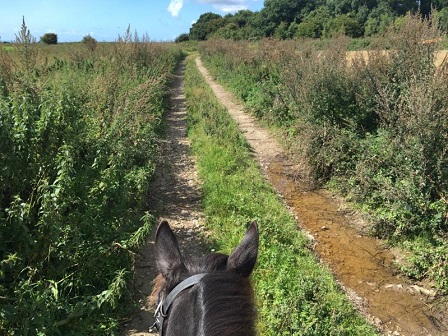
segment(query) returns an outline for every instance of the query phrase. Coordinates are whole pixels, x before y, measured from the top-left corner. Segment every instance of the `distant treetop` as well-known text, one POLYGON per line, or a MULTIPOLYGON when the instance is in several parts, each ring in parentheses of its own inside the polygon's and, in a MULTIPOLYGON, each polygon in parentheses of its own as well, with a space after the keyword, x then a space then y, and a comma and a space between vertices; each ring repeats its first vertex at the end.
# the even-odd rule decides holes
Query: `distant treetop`
POLYGON ((308 37, 312 38, 329 37, 343 33, 350 37, 366 37, 381 33, 398 19, 410 13, 419 13, 425 18, 431 14, 431 7, 439 21, 440 28, 448 32, 448 0, 365 0, 361 1, 357 0, 264 0, 264 7, 258 12, 243 10, 223 16, 209 12, 201 15, 190 29, 189 34, 183 34, 176 39, 184 40, 188 36, 189 40, 206 40, 212 38, 222 38, 240 40, 274 36, 281 39, 299 37, 308 37))
POLYGON ((45 33, 40 39, 40 41, 46 44, 56 44, 58 43, 58 39, 57 34, 53 33, 45 33))

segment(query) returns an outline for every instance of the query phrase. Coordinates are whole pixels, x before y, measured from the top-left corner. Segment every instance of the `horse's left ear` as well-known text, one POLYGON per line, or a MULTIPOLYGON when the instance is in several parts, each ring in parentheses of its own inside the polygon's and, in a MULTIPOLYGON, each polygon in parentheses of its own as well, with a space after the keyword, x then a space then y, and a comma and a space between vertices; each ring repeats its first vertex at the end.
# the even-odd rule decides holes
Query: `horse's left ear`
POLYGON ((155 245, 156 249, 156 262, 158 270, 166 277, 169 273, 180 268, 180 267, 184 267, 181 254, 176 237, 175 236, 167 221, 162 221, 157 229, 155 245))
POLYGON ((240 243, 231 254, 228 259, 227 270, 232 271, 247 278, 251 274, 254 268, 257 259, 258 251, 259 236, 257 224, 254 220, 251 224, 244 237, 240 243))

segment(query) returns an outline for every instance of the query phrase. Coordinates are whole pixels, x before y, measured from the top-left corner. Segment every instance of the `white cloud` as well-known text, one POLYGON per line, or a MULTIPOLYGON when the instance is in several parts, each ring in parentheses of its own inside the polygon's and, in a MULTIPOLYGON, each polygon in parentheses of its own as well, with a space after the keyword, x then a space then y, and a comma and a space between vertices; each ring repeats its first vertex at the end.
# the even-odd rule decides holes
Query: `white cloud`
POLYGON ((226 13, 232 12, 236 12, 240 10, 248 9, 247 0, 198 0, 198 2, 212 5, 219 10, 226 13))
POLYGON ((229 13, 233 13, 238 11, 247 9, 248 7, 244 5, 216 5, 214 6, 224 12, 229 13))
POLYGON ((179 13, 183 6, 183 0, 171 0, 171 1, 167 9, 171 14, 173 17, 177 17, 179 14, 179 13))

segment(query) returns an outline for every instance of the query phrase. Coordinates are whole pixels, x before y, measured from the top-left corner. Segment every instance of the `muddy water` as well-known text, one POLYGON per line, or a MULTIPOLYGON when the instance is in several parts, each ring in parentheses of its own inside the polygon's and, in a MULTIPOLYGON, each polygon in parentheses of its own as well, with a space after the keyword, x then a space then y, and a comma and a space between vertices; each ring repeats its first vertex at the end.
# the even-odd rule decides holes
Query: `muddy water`
POLYGON ((373 317, 375 324, 380 325, 384 332, 396 335, 448 335, 448 329, 442 325, 441 316, 431 310, 430 297, 422 295, 423 288, 410 284, 406 284, 404 279, 394 274, 393 267, 393 255, 377 240, 359 235, 356 231, 348 226, 347 219, 338 208, 337 203, 323 190, 311 191, 306 186, 295 181, 292 173, 284 162, 276 161, 267 165, 268 178, 273 185, 282 195, 284 199, 298 219, 302 227, 314 237, 316 252, 330 267, 337 278, 349 291, 353 291, 358 298, 362 310, 373 317))

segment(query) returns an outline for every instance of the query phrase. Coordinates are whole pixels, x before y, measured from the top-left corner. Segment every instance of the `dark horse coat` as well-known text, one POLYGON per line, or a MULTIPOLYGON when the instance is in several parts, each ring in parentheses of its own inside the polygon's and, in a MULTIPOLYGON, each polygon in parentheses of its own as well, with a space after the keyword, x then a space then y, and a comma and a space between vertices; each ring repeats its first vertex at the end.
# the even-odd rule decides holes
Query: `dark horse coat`
POLYGON ((156 236, 156 259, 158 269, 163 276, 164 288, 159 294, 160 300, 165 300, 171 291, 178 292, 164 313, 162 322, 162 336, 200 336, 255 335, 255 308, 253 300, 253 292, 249 277, 255 265, 258 253, 258 231, 257 224, 253 222, 241 242, 229 256, 217 253, 194 259, 186 258, 181 254, 176 237, 166 221, 159 225, 156 236), (191 280, 193 275, 199 275, 193 284, 187 284, 188 288, 179 290, 182 285, 191 280))

